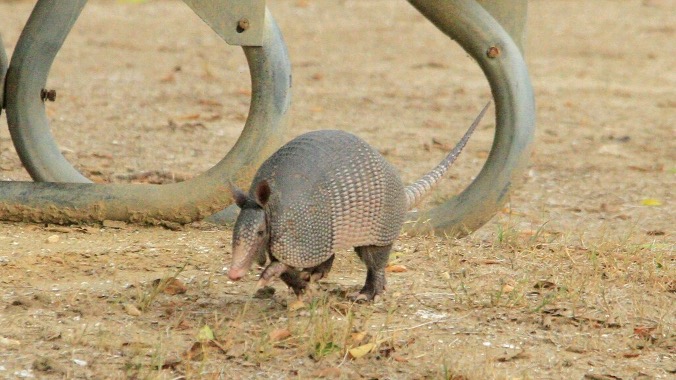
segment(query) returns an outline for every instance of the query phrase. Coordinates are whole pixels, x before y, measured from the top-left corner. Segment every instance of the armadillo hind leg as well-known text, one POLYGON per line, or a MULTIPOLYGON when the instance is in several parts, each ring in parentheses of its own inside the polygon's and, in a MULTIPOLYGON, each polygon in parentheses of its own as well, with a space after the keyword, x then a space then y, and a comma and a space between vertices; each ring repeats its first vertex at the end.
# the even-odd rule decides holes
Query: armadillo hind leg
POLYGON ((300 277, 300 272, 296 269, 278 261, 273 261, 264 269, 260 276, 260 279, 258 283, 259 287, 265 286, 276 277, 278 277, 288 286, 292 289, 297 296, 303 294, 306 288, 308 283, 300 277))
POLYGON ((330 271, 332 267, 335 255, 331 255, 327 260, 317 266, 305 269, 300 273, 301 279, 307 281, 314 282, 326 277, 330 271))
POLYGON ((369 246, 355 247, 355 251, 362 261, 366 264, 367 270, 367 275, 365 284, 361 290, 357 293, 352 294, 348 297, 353 301, 369 301, 373 300, 375 296, 383 293, 386 285, 385 272, 385 268, 387 264, 392 245, 386 246, 369 246))

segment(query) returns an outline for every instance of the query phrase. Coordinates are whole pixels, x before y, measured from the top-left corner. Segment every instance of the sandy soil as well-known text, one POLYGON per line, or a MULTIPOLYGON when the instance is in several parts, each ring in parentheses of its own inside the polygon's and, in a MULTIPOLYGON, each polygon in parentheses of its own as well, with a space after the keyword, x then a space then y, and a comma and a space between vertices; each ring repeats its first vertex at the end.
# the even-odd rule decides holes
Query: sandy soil
MULTIPOLYGON (((363 283, 365 271, 352 252, 339 255, 331 275, 300 306, 281 283, 274 283, 275 294, 255 294, 255 273, 238 284, 226 281, 231 229, 199 222, 177 230, 129 225, 63 226, 0 223, 0 378, 431 378, 464 379, 506 378, 668 379, 676 372, 676 256, 674 252, 674 208, 676 76, 674 54, 676 7, 670 0, 531 1, 527 58, 536 93, 538 123, 531 163, 508 206, 489 223, 464 240, 404 236, 395 244, 387 294, 371 305, 351 305, 343 295, 363 283)), ((239 48, 227 46, 180 1, 154 1, 143 3, 93 1, 88 4, 55 61, 47 87, 58 89, 58 101, 47 105, 53 131, 68 160, 96 182, 122 182, 145 170, 162 173, 138 181, 166 183, 205 171, 223 157, 240 132, 249 107, 249 81, 245 59, 239 48)), ((293 115, 288 138, 313 129, 338 128, 355 132, 377 147, 410 182, 435 164, 461 135, 489 96, 487 83, 472 60, 404 1, 286 1, 269 2, 288 44, 294 70, 293 115)), ((462 190, 479 171, 490 148, 494 124, 488 117, 430 203, 462 190)), ((0 2, 2 38, 9 55, 31 10, 32 2, 0 2)), ((3 118, 0 133, 0 180, 29 180, 15 153, 3 118)))

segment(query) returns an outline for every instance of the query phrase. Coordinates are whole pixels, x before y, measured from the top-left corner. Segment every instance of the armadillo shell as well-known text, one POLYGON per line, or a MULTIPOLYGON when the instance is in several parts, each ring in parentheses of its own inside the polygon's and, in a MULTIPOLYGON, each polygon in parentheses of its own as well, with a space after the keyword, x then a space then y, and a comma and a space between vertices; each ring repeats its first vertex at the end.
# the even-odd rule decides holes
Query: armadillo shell
POLYGON ((266 179, 271 189, 270 199, 265 207, 270 229, 270 253, 281 262, 297 268, 308 268, 319 264, 328 259, 338 249, 370 245, 383 246, 391 244, 398 236, 406 214, 406 199, 402 182, 396 170, 374 149, 361 139, 347 132, 334 130, 323 130, 304 134, 288 142, 265 161, 256 174, 250 191, 252 197, 259 182, 266 179))

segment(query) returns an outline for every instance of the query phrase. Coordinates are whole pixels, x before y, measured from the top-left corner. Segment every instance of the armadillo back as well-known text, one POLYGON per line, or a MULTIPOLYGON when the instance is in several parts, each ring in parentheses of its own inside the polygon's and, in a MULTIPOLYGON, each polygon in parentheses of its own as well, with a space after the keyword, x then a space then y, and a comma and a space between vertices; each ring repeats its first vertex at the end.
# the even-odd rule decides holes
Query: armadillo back
POLYGON ((294 267, 305 268, 317 265, 326 260, 337 249, 359 246, 391 244, 398 237, 406 210, 406 199, 401 180, 393 167, 376 151, 360 138, 342 131, 323 130, 304 134, 286 144, 265 161, 255 176, 252 186, 252 191, 260 181, 267 180, 271 188, 271 196, 266 208, 270 223, 270 251, 279 260, 294 267))

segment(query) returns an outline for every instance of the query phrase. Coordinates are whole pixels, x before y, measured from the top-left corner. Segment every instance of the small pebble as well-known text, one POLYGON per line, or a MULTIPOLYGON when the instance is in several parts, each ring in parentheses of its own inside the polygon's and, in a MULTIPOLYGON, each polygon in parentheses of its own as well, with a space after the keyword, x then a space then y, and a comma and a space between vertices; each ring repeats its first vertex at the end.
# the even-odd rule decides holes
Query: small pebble
POLYGON ((59 242, 60 238, 58 235, 50 235, 46 240, 47 243, 55 243, 59 242))

